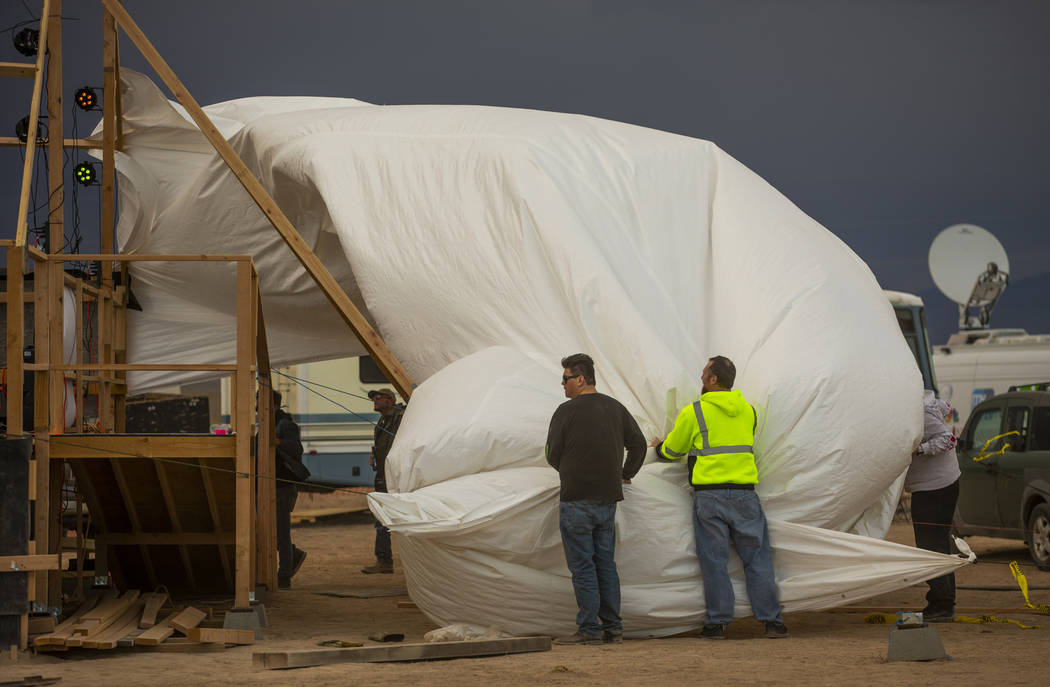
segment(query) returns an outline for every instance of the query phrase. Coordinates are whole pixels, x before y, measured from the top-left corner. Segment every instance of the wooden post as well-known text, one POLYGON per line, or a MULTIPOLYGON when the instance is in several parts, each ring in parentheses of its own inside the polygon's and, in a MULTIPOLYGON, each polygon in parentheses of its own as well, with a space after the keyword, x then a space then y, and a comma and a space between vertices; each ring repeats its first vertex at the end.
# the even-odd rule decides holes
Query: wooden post
POLYGON ((157 72, 259 207, 329 300, 365 347, 383 372, 405 399, 410 398, 413 388, 412 380, 377 332, 370 325, 328 270, 312 251, 269 194, 228 143, 123 7, 115 0, 101 0, 105 6, 157 72))
POLYGON ((47 49, 48 53, 48 110, 49 132, 48 154, 50 159, 49 178, 48 252, 53 253, 63 252, 64 243, 64 173, 63 106, 62 54, 62 0, 51 0, 48 15, 47 49))
POLYGON ((275 510, 276 493, 274 408, 272 401, 272 383, 262 302, 257 293, 257 309, 256 356, 259 385, 257 409, 258 421, 257 475, 258 505, 256 516, 259 547, 258 581, 266 586, 269 591, 277 590, 277 552, 275 510))
MULTIPOLYGON (((48 370, 38 371, 34 372, 34 454, 36 465, 36 501, 33 523, 35 553, 42 554, 48 551, 50 499, 50 480, 49 405, 50 383, 48 370)), ((47 361, 50 349, 49 312, 51 280, 50 273, 55 266, 43 260, 35 260, 34 265, 34 363, 47 361)), ((48 591, 47 574, 37 574, 35 582, 35 599, 47 599, 48 591)))
POLYGON ((233 379, 231 396, 236 399, 236 415, 231 417, 236 435, 236 522, 235 608, 249 608, 249 592, 254 590, 252 575, 254 552, 254 540, 252 536, 252 491, 251 430, 252 402, 251 393, 254 386, 251 374, 252 344, 251 320, 252 316, 251 262, 238 262, 236 266, 237 274, 236 362, 237 370, 233 379))
MULTIPOLYGON (((64 363, 64 264, 59 263, 52 266, 49 271, 50 279, 48 313, 49 349, 46 360, 49 365, 58 365, 64 363)), ((65 429, 65 385, 64 372, 52 369, 49 371, 50 387, 50 415, 49 434, 63 434, 65 429)))
MULTIPOLYGON (((117 46, 118 36, 115 22, 111 13, 103 8, 103 153, 101 186, 101 229, 100 252, 104 254, 113 253, 115 174, 114 152, 117 129, 116 125, 119 84, 117 80, 117 46)), ((104 291, 112 288, 112 263, 101 262, 101 281, 104 291)))
POLYGON ((24 338, 24 286, 23 275, 25 260, 25 250, 17 246, 7 247, 7 288, 6 299, 7 329, 7 427, 9 435, 20 435, 23 431, 23 360, 24 338))
MULTIPOLYGON (((74 361, 79 364, 83 362, 83 332, 84 294, 83 283, 79 278, 76 282, 76 291, 75 306, 76 312, 75 343, 75 356, 74 361)), ((80 369, 74 372, 75 378, 75 405, 76 411, 74 428, 76 432, 83 432, 84 408, 84 396, 83 373, 80 369)))
MULTIPOLYGON (((22 179, 15 239, 16 247, 25 247, 28 230, 27 226, 29 205, 29 197, 32 183, 35 154, 37 146, 36 142, 39 134, 38 126, 42 88, 47 50, 41 48, 38 52, 35 70, 34 84, 29 116, 29 125, 22 179)), ((48 30, 51 22, 46 19, 50 17, 50 0, 44 0, 40 25, 39 46, 48 46, 48 30)), ((61 167, 61 155, 54 163, 61 167)), ((60 129, 56 134, 61 141, 62 133, 60 129)))

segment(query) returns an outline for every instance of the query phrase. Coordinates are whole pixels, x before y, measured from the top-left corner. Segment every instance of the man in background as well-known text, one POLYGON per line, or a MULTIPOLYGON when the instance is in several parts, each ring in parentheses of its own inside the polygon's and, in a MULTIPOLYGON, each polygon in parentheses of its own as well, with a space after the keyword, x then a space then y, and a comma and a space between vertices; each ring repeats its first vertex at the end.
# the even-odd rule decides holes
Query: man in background
POLYGON ((622 487, 640 470, 647 450, 644 435, 627 409, 614 398, 597 392, 593 359, 581 353, 562 358, 564 394, 570 400, 560 405, 552 416, 546 447, 546 461, 559 472, 560 485, 559 523, 567 565, 570 571, 578 609, 576 634, 555 639, 556 644, 596 644, 622 642, 623 629, 620 614, 620 584, 615 562, 615 518, 617 502, 624 499, 622 487), (626 465, 623 457, 627 448, 626 465))
POLYGON ((275 431, 277 442, 275 450, 276 501, 277 540, 279 560, 278 573, 278 589, 290 589, 291 579, 301 567, 306 557, 306 552, 292 545, 290 530, 291 526, 290 517, 297 500, 298 490, 298 483, 310 476, 302 462, 303 448, 301 441, 300 428, 290 414, 281 407, 282 397, 280 393, 273 389, 272 396, 275 413, 275 431))
MULTIPOLYGON (((370 457, 370 465, 376 472, 374 486, 377 492, 387 493, 387 486, 385 472, 385 463, 405 410, 404 406, 397 403, 395 392, 390 388, 368 391, 368 396, 373 402, 375 412, 379 413, 380 417, 374 431, 374 441, 370 457)), ((389 530, 377 520, 375 524, 376 534, 374 551, 377 562, 362 569, 364 574, 389 574, 394 572, 391 540, 389 530)))

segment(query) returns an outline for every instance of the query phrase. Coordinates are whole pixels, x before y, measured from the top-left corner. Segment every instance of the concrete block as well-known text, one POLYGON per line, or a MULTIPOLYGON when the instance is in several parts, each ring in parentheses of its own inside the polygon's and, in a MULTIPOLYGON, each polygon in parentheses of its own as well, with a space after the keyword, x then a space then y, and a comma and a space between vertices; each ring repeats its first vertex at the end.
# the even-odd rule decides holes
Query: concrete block
POLYGON ((948 657, 935 627, 927 626, 908 628, 894 628, 890 634, 887 661, 927 661, 940 659, 948 657))
MULTIPOLYGON (((246 609, 232 609, 226 612, 223 623, 223 629, 253 630, 255 639, 260 640, 262 639, 260 616, 259 612, 253 607, 246 609)), ((256 607, 263 605, 257 604, 256 607)))

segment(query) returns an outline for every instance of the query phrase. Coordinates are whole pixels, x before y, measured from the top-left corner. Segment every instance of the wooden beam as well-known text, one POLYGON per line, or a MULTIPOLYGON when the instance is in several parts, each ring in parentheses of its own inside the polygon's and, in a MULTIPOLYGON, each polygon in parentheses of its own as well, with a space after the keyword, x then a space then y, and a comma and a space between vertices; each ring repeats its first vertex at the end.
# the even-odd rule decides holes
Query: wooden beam
MULTIPOLYGON (((48 366, 50 370, 61 371, 87 370, 111 372, 146 371, 219 371, 233 372, 238 368, 233 364, 124 364, 110 363, 88 364, 69 364, 61 363, 48 366)), ((38 369, 28 365, 26 369, 38 369)))
POLYGON ((22 294, 24 286, 23 276, 25 260, 23 251, 17 248, 9 248, 7 252, 7 279, 8 297, 6 305, 7 349, 6 374, 7 390, 7 427, 10 434, 21 435, 23 431, 23 372, 24 320, 25 308, 22 294))
POLYGON ((231 459, 236 458, 236 440, 234 436, 168 435, 113 435, 83 434, 54 437, 50 440, 51 454, 54 458, 71 459, 112 458, 212 458, 231 459))
MULTIPOLYGON (((36 145, 27 145, 22 177, 15 242, 18 247, 26 246, 29 199, 32 182, 36 145)), ((47 50, 41 49, 38 53, 34 69, 34 83, 29 116, 29 125, 27 141, 37 141, 42 89, 45 72, 45 62, 47 50)), ((50 22, 42 20, 40 24, 38 44, 42 46, 48 46, 47 36, 50 22)), ((50 0, 44 0, 41 18, 50 16, 50 0)), ((61 131, 56 133, 61 137, 61 131)), ((59 161, 54 162, 60 166, 59 161)))
POLYGON ((116 533, 99 533, 96 537, 96 542, 103 543, 109 546, 140 545, 152 545, 169 546, 173 545, 186 546, 233 545, 235 541, 233 532, 183 532, 175 534, 168 532, 148 532, 128 533, 118 532, 116 533))
POLYGON ((73 627, 73 635, 90 636, 96 635, 117 621, 127 610, 135 605, 140 594, 139 590, 128 590, 120 598, 102 602, 96 607, 82 616, 80 622, 73 627))
POLYGON ((104 259, 113 262, 125 263, 132 262, 252 262, 252 256, 240 254, 115 254, 85 254, 60 254, 47 256, 48 260, 54 262, 65 262, 100 261, 104 259))
POLYGON ((204 643, 216 643, 242 645, 254 644, 254 631, 250 630, 229 629, 219 628, 203 628, 197 627, 189 629, 186 635, 189 640, 204 643))
POLYGON ((143 601, 136 601, 128 606, 126 610, 107 628, 88 638, 83 639, 81 646, 90 649, 100 649, 104 650, 116 648, 118 641, 130 633, 137 631, 139 618, 143 609, 143 601))
MULTIPOLYGON (((72 148, 93 149, 99 148, 98 142, 87 139, 68 139, 62 139, 62 149, 72 148)), ((0 147, 22 147, 28 144, 17 137, 0 137, 0 147)), ((50 137, 47 142, 38 141, 36 146, 41 147, 47 145, 51 145, 52 140, 50 137)))
POLYGON ((62 0, 50 0, 50 7, 46 16, 48 26, 47 39, 47 50, 48 54, 47 77, 48 96, 47 105, 49 131, 54 131, 55 135, 49 137, 48 154, 51 162, 49 166, 48 229, 48 253, 60 253, 64 251, 64 179, 65 165, 60 163, 64 157, 63 83, 62 72, 63 61, 62 50, 62 0))
MULTIPOLYGON (((34 454, 37 465, 36 476, 36 501, 33 518, 33 537, 37 552, 47 552, 50 528, 50 445, 48 440, 50 383, 48 372, 34 372, 34 454)), ((49 311, 50 270, 52 266, 45 262, 34 262, 34 341, 35 361, 46 361, 50 350, 50 334, 48 329, 49 311)), ((46 599, 48 592, 47 575, 37 575, 34 582, 36 599, 46 599)))
POLYGON ((117 591, 111 589, 106 591, 92 590, 87 593, 85 600, 77 609, 72 616, 58 625, 52 633, 35 638, 33 643, 34 647, 49 646, 63 646, 66 638, 72 636, 74 627, 78 624, 83 616, 97 606, 97 604, 117 597, 117 591))
POLYGON ((141 633, 134 640, 135 646, 157 646, 173 634, 175 630, 171 623, 180 615, 181 611, 176 611, 169 614, 164 620, 141 633))
POLYGON ((127 12, 116 0, 101 0, 182 105, 280 235, 344 320, 366 348, 381 370, 406 400, 411 396, 414 385, 410 377, 376 331, 371 326, 333 276, 311 249, 263 186, 247 167, 153 46, 127 12))
POLYGON ((256 340, 256 361, 259 386, 257 409, 258 439, 256 460, 257 508, 256 513, 258 548, 258 573, 257 582, 265 585, 269 591, 277 590, 277 556, 275 503, 276 499, 275 450, 276 443, 274 418, 276 413, 272 403, 272 382, 262 301, 257 291, 256 296, 257 321, 256 340))
POLYGON ((171 620, 171 627, 186 635, 190 629, 198 626, 208 614, 193 607, 188 607, 182 611, 171 620))
POLYGON ((316 650, 256 652, 252 656, 253 667, 265 669, 284 669, 353 662, 358 663, 412 661, 488 656, 541 651, 549 651, 551 647, 551 637, 522 637, 513 638, 466 641, 402 644, 389 646, 370 646, 316 650))
POLYGON ((36 555, 18 555, 0 556, 0 573, 33 571, 60 570, 60 561, 58 555, 44 554, 36 555))
POLYGON ((252 506, 253 481, 251 451, 252 418, 253 414, 252 399, 255 384, 251 373, 252 351, 255 342, 251 326, 251 314, 254 303, 251 297, 251 263, 237 263, 236 374, 232 382, 231 397, 234 402, 231 412, 234 427, 237 452, 236 464, 235 507, 236 556, 235 575, 235 608, 249 608, 249 592, 254 590, 253 570, 255 545, 252 529, 254 518, 252 506))
POLYGON ((168 600, 169 596, 167 592, 156 592, 143 595, 144 605, 143 612, 138 624, 138 628, 147 629, 153 627, 155 624, 157 614, 164 603, 168 600))
POLYGON ((0 62, 0 77, 27 78, 35 78, 37 66, 36 63, 24 63, 0 62))
MULTIPOLYGON (((113 253, 115 184, 115 147, 117 111, 117 101, 116 94, 118 90, 116 54, 118 34, 115 22, 110 12, 103 10, 103 133, 101 191, 101 228, 100 253, 109 255, 113 253)), ((103 286, 112 286, 112 263, 107 260, 101 262, 101 279, 103 286)))

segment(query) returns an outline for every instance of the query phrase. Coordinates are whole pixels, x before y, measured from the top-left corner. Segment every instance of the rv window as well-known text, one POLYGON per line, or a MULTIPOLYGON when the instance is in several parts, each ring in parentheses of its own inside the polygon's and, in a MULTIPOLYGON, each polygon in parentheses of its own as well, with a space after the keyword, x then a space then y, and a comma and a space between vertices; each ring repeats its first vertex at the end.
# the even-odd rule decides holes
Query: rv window
POLYGON ((1032 426, 1032 434, 1030 442, 1031 450, 1036 451, 1050 451, 1050 407, 1038 407, 1034 410, 1032 426))
POLYGON ((359 378, 360 382, 370 384, 381 384, 388 383, 387 379, 370 355, 359 356, 359 378))
POLYGON ((1010 450, 1015 451, 1024 451, 1027 444, 1030 411, 1028 407, 1024 406, 1013 406, 1008 409, 1007 414, 1007 419, 1006 432, 1017 431, 1020 435, 1012 435, 1003 439, 1011 444, 1010 450))
MULTIPOLYGON (((980 451, 986 441, 999 434, 1001 425, 1002 413, 1002 408, 990 408, 983 411, 973 420, 970 431, 969 444, 974 450, 980 451)), ((990 449, 998 448, 998 445, 987 447, 990 449)))

